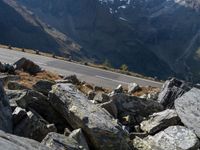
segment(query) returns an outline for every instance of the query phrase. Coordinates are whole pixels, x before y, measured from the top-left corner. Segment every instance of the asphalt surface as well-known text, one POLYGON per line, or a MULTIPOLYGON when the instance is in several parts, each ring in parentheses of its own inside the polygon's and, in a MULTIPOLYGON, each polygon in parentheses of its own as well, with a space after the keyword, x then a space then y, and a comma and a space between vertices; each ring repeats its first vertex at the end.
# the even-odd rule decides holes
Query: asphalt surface
POLYGON ((124 85, 122 86, 127 86, 129 83, 134 82, 140 85, 140 86, 144 86, 161 87, 162 83, 154 81, 136 77, 126 75, 109 71, 91 67, 71 62, 56 59, 39 55, 27 53, 1 48, 0 49, 0 61, 3 63, 13 63, 20 59, 20 58, 24 57, 33 61, 45 69, 51 71, 64 75, 70 75, 75 74, 79 77, 78 78, 89 83, 93 84, 107 88, 114 88, 120 84, 124 85))

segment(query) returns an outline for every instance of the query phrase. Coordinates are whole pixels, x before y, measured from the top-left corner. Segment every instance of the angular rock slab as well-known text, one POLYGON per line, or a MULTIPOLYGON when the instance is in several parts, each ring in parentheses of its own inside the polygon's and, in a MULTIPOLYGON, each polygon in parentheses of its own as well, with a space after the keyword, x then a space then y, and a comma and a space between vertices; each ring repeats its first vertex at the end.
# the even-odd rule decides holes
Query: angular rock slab
POLYGON ((41 80, 39 81, 35 84, 33 85, 33 89, 45 95, 48 95, 49 91, 51 91, 52 86, 56 83, 55 82, 48 80, 41 80))
POLYGON ((67 126, 67 123, 65 119, 53 108, 49 102, 47 97, 40 93, 36 91, 30 90, 25 90, 27 91, 22 91, 21 95, 17 95, 13 97, 14 101, 16 102, 19 107, 26 109, 32 109, 35 111, 46 120, 50 123, 55 124, 55 125, 60 133, 64 131, 64 130, 67 126))
POLYGON ((196 135, 200 138, 200 89, 194 88, 193 88, 188 92, 186 93, 181 97, 175 100, 175 108, 177 112, 177 113, 181 120, 184 125, 191 129, 195 131, 196 135))
POLYGON ((155 113, 152 115, 151 115, 149 120, 144 121, 139 125, 141 125, 141 129, 144 131, 150 133, 148 134, 153 134, 166 128, 173 125, 178 125, 180 121, 180 119, 177 114, 175 110, 172 110, 168 109, 166 110, 165 110, 161 112, 155 113))
POLYGON ((87 98, 81 93, 80 93, 74 85, 70 84, 58 84, 54 86, 53 86, 52 90, 49 95, 50 97, 50 101, 52 105, 68 122, 74 129, 81 128, 84 132, 86 136, 90 141, 92 146, 96 149, 118 149, 120 148, 125 150, 129 148, 126 141, 127 137, 126 133, 122 130, 121 126, 117 123, 109 113, 103 109, 89 102, 87 98))
POLYGON ((154 143, 155 145, 161 149, 166 150, 196 150, 198 149, 200 145, 199 146, 199 141, 197 137, 193 131, 185 127, 181 126, 172 126, 168 128, 161 132, 160 132, 154 136, 153 137, 149 136, 147 141, 151 142, 149 143, 154 143))
POLYGON ((3 87, 1 81, 0 83, 0 130, 2 130, 6 132, 12 133, 12 112, 8 99, 6 95, 3 87))
POLYGON ((40 143, 30 139, 24 138, 9 134, 4 133, 6 132, 0 131, 0 149, 3 150, 51 150, 51 149, 41 144, 40 143))
POLYGON ((183 94, 191 89, 191 85, 190 84, 185 82, 186 81, 179 80, 175 78, 171 78, 173 79, 168 80, 164 83, 160 93, 159 92, 158 98, 158 102, 162 104, 165 108, 174 108, 174 101, 178 98, 182 96, 183 94))
POLYGON ((63 135, 57 133, 51 132, 53 133, 50 133, 45 137, 41 143, 45 145, 53 150, 84 150, 83 147, 80 146, 76 140, 70 137, 67 137, 63 135))
POLYGON ((155 101, 151 100, 142 99, 134 96, 130 96, 125 94, 116 94, 112 96, 111 99, 116 105, 118 110, 118 115, 123 114, 134 115, 132 116, 139 115, 145 117, 146 117, 152 114, 152 113, 162 111, 163 109, 162 105, 155 101))
POLYGON ((51 132, 55 132, 57 131, 54 125, 47 122, 40 116, 37 113, 29 111, 28 113, 27 111, 27 117, 26 117, 19 122, 15 127, 13 132, 16 136, 17 135, 33 139, 39 141, 39 142, 43 140, 43 139, 47 134, 51 132))
POLYGON ((78 143, 78 144, 84 148, 85 150, 89 150, 89 147, 86 139, 83 132, 82 133, 82 129, 77 129, 73 131, 72 132, 69 136, 71 138, 75 139, 78 143))

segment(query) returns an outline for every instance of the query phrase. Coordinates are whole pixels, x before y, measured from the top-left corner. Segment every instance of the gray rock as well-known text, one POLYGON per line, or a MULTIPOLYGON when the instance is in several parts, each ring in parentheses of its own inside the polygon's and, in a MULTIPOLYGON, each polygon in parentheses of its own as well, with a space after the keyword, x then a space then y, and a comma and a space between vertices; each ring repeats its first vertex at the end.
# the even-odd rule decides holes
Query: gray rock
POLYGON ((12 100, 16 102, 18 106, 25 109, 30 110, 30 109, 35 111, 51 124, 55 124, 55 125, 57 128, 59 133, 63 133, 65 128, 66 128, 68 124, 66 120, 56 111, 55 110, 51 105, 47 98, 47 97, 40 93, 32 90, 26 90, 28 91, 24 91, 19 95, 18 96, 20 97, 16 97, 12 100))
POLYGON ((160 150, 196 150, 199 148, 200 144, 198 139, 193 131, 185 127, 181 126, 172 126, 162 131, 157 134, 153 136, 149 136, 147 139, 150 145, 154 145, 160 148, 158 149, 160 150))
POLYGON ((193 130, 194 130, 198 137, 200 138, 200 89, 194 88, 193 88, 188 92, 186 93, 181 97, 175 100, 175 108, 177 112, 177 113, 181 120, 184 125, 193 130))
POLYGON ((118 112, 117 108, 115 104, 111 99, 110 101, 100 104, 100 107, 104 108, 106 110, 115 118, 117 118, 118 112))
POLYGON ((28 117, 27 114, 26 110, 19 107, 16 107, 16 108, 12 114, 13 121, 13 125, 15 126, 21 121, 27 117, 28 117))
POLYGON ((155 101, 151 100, 142 99, 134 96, 130 96, 125 94, 116 94, 112 96, 111 99, 115 104, 117 108, 118 112, 118 117, 123 117, 129 115, 139 119, 138 122, 139 123, 143 120, 138 118, 140 118, 147 117, 155 112, 158 112, 163 110, 163 109, 162 105, 155 101), (140 116, 142 117, 139 117, 140 116))
POLYGON ((15 74, 15 69, 13 65, 5 63, 4 66, 4 72, 11 74, 15 74))
POLYGON ((172 110, 169 109, 165 110, 161 112, 155 113, 152 115, 151 115, 149 120, 144 121, 139 125, 141 125, 141 129, 144 131, 149 133, 150 134, 154 134, 170 126, 177 125, 180 123, 180 119, 177 114, 175 110, 172 110))
POLYGON ((104 103, 109 101, 110 99, 110 98, 107 94, 100 92, 101 93, 97 93, 93 100, 97 102, 98 103, 104 103))
POLYGON ((51 150, 51 149, 36 141, 29 139, 13 135, 5 133, 6 132, 0 131, 0 149, 3 150, 51 150))
POLYGON ((64 133, 65 136, 69 136, 71 133, 71 131, 67 128, 65 128, 64 133))
POLYGON ((33 89, 47 96, 49 92, 49 90, 50 92, 52 87, 55 83, 55 82, 48 80, 41 80, 39 81, 35 84, 33 85, 33 89))
POLYGON ((43 140, 41 143, 45 145, 53 150, 83 150, 83 146, 82 148, 75 139, 68 137, 65 136, 57 133, 49 133, 43 140))
POLYGON ((39 141, 39 142, 42 141, 45 136, 50 132, 55 132, 57 131, 55 127, 51 125, 35 112, 34 113, 30 111, 28 112, 27 113, 27 117, 20 121, 14 128, 13 134, 14 133, 16 135, 33 139, 39 141))
POLYGON ((9 103, 12 109, 13 112, 17 106, 18 106, 16 102, 16 100, 25 92, 21 90, 10 90, 6 89, 5 91, 9 101, 9 103))
POLYGON ((1 81, 0 84, 0 130, 4 130, 3 131, 11 133, 12 131, 12 111, 10 106, 9 103, 8 99, 6 95, 3 87, 1 81))
POLYGON ((108 112, 97 106, 88 101, 88 99, 80 92, 77 89, 74 85, 70 84, 58 84, 54 86, 53 87, 53 88, 49 95, 52 106, 64 117, 74 129, 79 128, 83 129, 84 132, 86 136, 90 141, 94 148, 99 149, 127 149, 130 147, 128 147, 126 139, 127 139, 127 134, 123 131, 121 127, 108 112))
POLYGON ((119 93, 123 93, 123 86, 121 84, 117 86, 111 93, 111 95, 113 95, 119 93))
POLYGON ((73 131, 72 132, 69 136, 71 138, 75 139, 78 143, 78 144, 84 148, 85 150, 89 150, 89 147, 86 139, 82 131, 82 129, 77 129, 73 131))
POLYGON ((30 60, 29 60, 25 58, 21 58, 21 59, 14 63, 14 67, 15 65, 17 70, 22 70, 31 74, 35 74, 41 72, 42 70, 39 66, 30 60))
POLYGON ((174 102, 176 98, 177 100, 177 98, 182 96, 183 94, 191 89, 191 85, 190 84, 183 81, 179 80, 175 78, 173 78, 171 79, 166 81, 164 84, 158 97, 158 102, 162 104, 165 108, 174 108, 174 102))
POLYGON ((94 91, 90 91, 86 94, 88 95, 88 100, 93 100, 96 94, 94 91))
POLYGON ((27 87, 23 85, 18 82, 14 81, 9 81, 7 84, 7 88, 10 90, 19 90, 30 89, 28 88, 27 87))
POLYGON ((135 92, 140 89, 140 86, 138 84, 134 83, 130 83, 128 86, 128 93, 131 94, 135 92))
POLYGON ((71 83, 75 85, 79 85, 80 83, 80 82, 77 77, 76 75, 69 75, 71 76, 67 76, 63 78, 66 82, 67 80, 67 83, 71 83))

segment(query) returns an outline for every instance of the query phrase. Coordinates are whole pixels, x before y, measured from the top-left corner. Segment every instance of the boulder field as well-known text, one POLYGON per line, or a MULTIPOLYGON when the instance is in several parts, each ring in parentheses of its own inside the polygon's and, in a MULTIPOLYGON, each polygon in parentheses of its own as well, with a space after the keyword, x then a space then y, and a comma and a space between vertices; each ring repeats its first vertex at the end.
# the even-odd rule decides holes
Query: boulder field
POLYGON ((197 86, 178 79, 172 78, 165 82, 159 92, 144 91, 146 96, 138 96, 137 94, 143 92, 144 88, 131 82, 127 89, 120 85, 114 89, 106 89, 94 86, 79 80, 75 75, 60 77, 59 80, 41 79, 37 81, 27 88, 24 79, 21 83, 22 76, 16 73, 19 71, 28 73, 34 78, 36 74, 44 71, 35 63, 25 58, 23 58, 14 64, 1 64, 0 83, 0 150, 90 150, 198 150, 200 146, 200 107, 200 90, 197 86), (9 65, 11 70, 4 68, 9 65))

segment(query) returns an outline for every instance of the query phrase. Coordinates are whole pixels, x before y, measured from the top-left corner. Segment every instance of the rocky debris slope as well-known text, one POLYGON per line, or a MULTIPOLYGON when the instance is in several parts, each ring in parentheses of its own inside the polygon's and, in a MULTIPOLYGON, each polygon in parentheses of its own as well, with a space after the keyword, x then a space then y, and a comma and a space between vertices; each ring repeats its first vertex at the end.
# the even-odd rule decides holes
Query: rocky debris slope
MULTIPOLYGON (((115 89, 112 90, 94 86, 81 81, 74 75, 61 78, 55 77, 37 80, 27 88, 24 86, 29 82, 30 78, 24 78, 22 72, 17 74, 19 70, 13 65, 9 65, 14 67, 14 72, 12 72, 12 79, 10 72, 1 71, 3 76, 0 86, 0 149, 9 150, 32 150, 36 149, 47 150, 65 150, 69 149, 76 150, 104 149, 121 150, 196 150, 200 149, 200 126, 199 122, 200 118, 200 112, 199 108, 200 102, 200 90, 189 83, 174 78, 166 81, 160 91, 149 87, 138 87, 132 91, 132 87, 137 84, 131 83, 127 88, 120 85, 115 89), (16 82, 20 86, 16 86, 9 82, 16 82), (140 96, 142 93, 149 96, 140 96)), ((33 74, 27 70, 30 75, 32 79, 38 78, 38 74, 33 74)), ((35 64, 28 59, 29 63, 25 63, 22 67, 29 68, 29 64, 35 64)), ((41 68, 39 73, 43 72, 41 68)))

